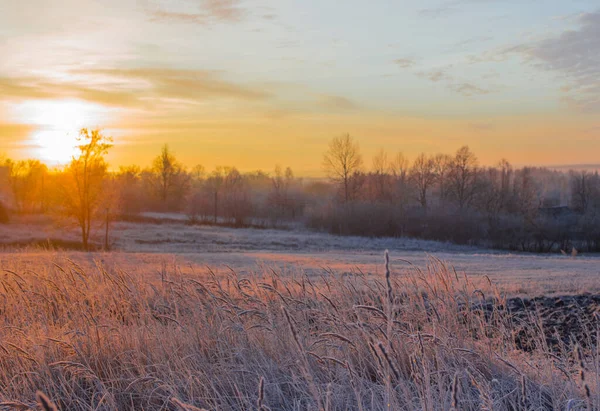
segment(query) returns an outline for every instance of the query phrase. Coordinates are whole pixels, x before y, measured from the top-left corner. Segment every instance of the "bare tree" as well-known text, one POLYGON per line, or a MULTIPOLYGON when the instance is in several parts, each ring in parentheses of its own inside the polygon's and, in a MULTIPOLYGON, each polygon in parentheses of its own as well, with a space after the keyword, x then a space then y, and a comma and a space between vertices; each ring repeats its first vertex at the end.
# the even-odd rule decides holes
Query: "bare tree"
POLYGON ((476 157, 470 150, 468 146, 462 146, 456 153, 451 165, 449 176, 450 193, 457 202, 461 209, 470 204, 473 199, 476 192, 476 182, 478 170, 478 162, 476 157))
POLYGON ((276 165, 273 176, 270 178, 272 185, 272 190, 268 197, 268 201, 276 210, 277 217, 285 215, 288 210, 293 208, 291 205, 289 192, 294 180, 294 175, 292 170, 289 166, 283 171, 280 165, 276 165))
POLYGON ((141 171, 140 166, 132 165, 130 166, 121 166, 118 171, 114 176, 115 192, 117 204, 118 212, 123 215, 130 216, 136 214, 141 210, 143 202, 141 186, 141 171))
POLYGON ((390 185, 390 163, 388 159, 387 154, 383 149, 380 149, 378 153, 374 156, 372 166, 375 189, 375 199, 380 201, 385 200, 391 200, 390 185))
POLYGON ((389 165, 395 184, 393 198, 402 208, 409 198, 409 193, 410 189, 409 184, 410 162, 404 155, 402 152, 398 152, 389 165))
POLYGON ((205 207, 203 207, 204 197, 204 192, 206 174, 205 167, 199 164, 194 166, 189 174, 190 184, 190 193, 187 198, 187 203, 186 210, 188 217, 191 222, 197 222, 205 207))
POLYGON ((428 157, 422 152, 415 160, 411 169, 410 175, 411 179, 415 184, 418 190, 417 199, 423 208, 427 209, 427 195, 429 188, 433 185, 436 179, 434 158, 428 157))
POLYGON ((224 206, 225 216, 232 220, 235 225, 244 225, 245 220, 249 215, 251 211, 251 202, 249 198, 247 183, 243 175, 234 167, 228 169, 224 177, 223 185, 224 199, 224 206))
POLYGON ((327 174, 331 179, 342 187, 344 202, 347 203, 351 200, 351 192, 350 181, 352 177, 360 168, 362 164, 362 159, 358 143, 348 134, 346 134, 335 138, 330 142, 328 150, 324 155, 323 162, 323 166, 327 174))
POLYGON ((160 155, 155 158, 152 164, 152 172, 154 185, 165 209, 169 209, 169 200, 171 196, 179 197, 181 200, 185 195, 189 186, 190 179, 183 165, 177 160, 175 156, 166 144, 162 147, 160 155))
POLYGON ((44 199, 44 183, 45 177, 48 171, 47 166, 37 160, 28 160, 16 161, 8 160, 4 163, 8 169, 8 181, 13 197, 14 204, 17 210, 24 213, 36 211, 35 210, 43 209, 44 199))
POLYGON ((434 163, 435 174, 437 175, 437 182, 439 189, 439 198, 442 203, 446 200, 447 194, 448 176, 450 172, 452 163, 452 157, 446 154, 436 154, 433 159, 434 163))
POLYGON ((499 207, 502 209, 507 207, 510 199, 510 188, 513 175, 513 168, 511 164, 505 159, 503 159, 499 162, 498 167, 500 175, 499 190, 500 191, 499 202, 500 202, 499 207))
POLYGON ((108 166, 104 157, 112 146, 112 138, 103 135, 99 130, 89 130, 84 128, 80 132, 78 140, 82 143, 78 146, 79 154, 73 157, 64 174, 65 180, 62 186, 62 197, 67 213, 76 218, 81 231, 83 249, 89 250, 89 239, 93 221, 100 204, 103 200, 103 190, 108 166))
POLYGON ((226 173, 227 173, 225 168, 221 166, 217 166, 213 171, 207 179, 205 184, 207 189, 210 193, 213 198, 213 216, 215 225, 218 221, 218 215, 219 195, 221 191, 224 181, 226 173))
POLYGON ((573 207, 580 213, 586 213, 590 208, 593 201, 596 187, 594 175, 586 171, 582 171, 578 173, 572 172, 571 175, 571 195, 573 207))
POLYGON ((513 184, 513 190, 516 201, 516 210, 530 221, 533 219, 542 203, 539 183, 534 179, 532 167, 525 167, 519 171, 513 184))

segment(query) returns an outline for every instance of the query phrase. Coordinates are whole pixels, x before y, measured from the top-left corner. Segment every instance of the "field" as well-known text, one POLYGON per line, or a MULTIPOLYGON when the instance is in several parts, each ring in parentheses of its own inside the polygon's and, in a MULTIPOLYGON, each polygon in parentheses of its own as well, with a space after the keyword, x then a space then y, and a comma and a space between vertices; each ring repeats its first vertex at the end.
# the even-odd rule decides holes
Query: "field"
POLYGON ((272 410, 468 409, 599 409, 600 388, 597 344, 599 301, 569 299, 566 295, 600 294, 600 257, 591 255, 569 256, 497 253, 482 249, 417 240, 338 237, 310 232, 194 226, 175 221, 152 224, 116 223, 111 227, 111 252, 86 253, 41 246, 45 237, 68 244, 77 240, 76 231, 41 221, 6 226, 0 241, 13 244, 0 253, 0 409, 27 409, 35 407, 36 391, 44 392, 59 410, 159 409, 272 410), (390 250, 387 272, 383 250, 390 250), (530 300, 540 296, 556 296, 551 300, 530 300), (14 244, 37 244, 15 248, 14 244))
MULTIPOLYGON (((423 268, 431 257, 444 261, 461 273, 466 273, 471 278, 488 277, 504 291, 511 295, 577 294, 583 292, 600 293, 600 255, 594 254, 573 257, 554 254, 509 253, 424 240, 383 238, 343 237, 300 230, 246 229, 204 226, 190 226, 173 218, 158 224, 115 223, 111 225, 110 244, 114 253, 91 254, 68 251, 60 253, 79 262, 101 257, 119 264, 122 269, 148 271, 163 263, 194 266, 198 271, 208 267, 217 272, 226 272, 232 269, 243 275, 268 267, 286 273, 305 273, 311 276, 319 276, 331 270, 338 273, 359 272, 381 275, 383 271, 383 251, 389 249, 393 267, 401 269, 408 267, 406 261, 423 268)), ((40 252, 48 238, 67 244, 78 244, 78 231, 43 220, 10 225, 0 232, 0 243, 38 244, 40 247, 27 247, 17 254, 24 260, 40 252)), ((102 229, 97 229, 96 244, 103 244, 102 229)), ((14 252, 14 247, 7 247, 3 259, 14 252)))

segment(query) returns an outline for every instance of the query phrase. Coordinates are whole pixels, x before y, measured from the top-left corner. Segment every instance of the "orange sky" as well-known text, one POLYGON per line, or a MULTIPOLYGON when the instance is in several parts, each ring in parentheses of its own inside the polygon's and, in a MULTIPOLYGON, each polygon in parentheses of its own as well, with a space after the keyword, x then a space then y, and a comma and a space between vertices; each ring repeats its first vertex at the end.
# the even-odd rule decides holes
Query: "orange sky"
POLYGON ((505 157, 515 164, 559 165, 600 163, 600 42, 600 11, 593 1, 562 2, 549 0, 544 9, 524 3, 425 0, 420 5, 387 3, 378 8, 353 0, 340 9, 334 1, 215 0, 65 1, 34 0, 4 5, 0 17, 0 151, 13 158, 38 157, 52 165, 68 160, 78 127, 100 127, 116 141, 109 156, 112 166, 135 163, 146 166, 166 142, 188 166, 235 165, 243 170, 272 169, 275 164, 292 167, 298 174, 320 176, 322 155, 332 137, 348 132, 360 142, 367 167, 376 150, 401 151, 410 159, 421 153, 452 152, 467 143, 484 164, 492 164, 505 157))

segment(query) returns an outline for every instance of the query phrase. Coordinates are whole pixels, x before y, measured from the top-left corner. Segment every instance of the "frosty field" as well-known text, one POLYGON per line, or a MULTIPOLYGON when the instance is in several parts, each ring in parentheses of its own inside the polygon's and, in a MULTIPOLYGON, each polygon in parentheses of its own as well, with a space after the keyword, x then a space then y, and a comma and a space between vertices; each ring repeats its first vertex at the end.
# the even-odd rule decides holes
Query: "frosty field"
MULTIPOLYGON (((598 256, 579 256, 512 254, 419 240, 340 237, 311 232, 193 226, 175 221, 152 224, 114 223, 110 232, 111 251, 82 252, 71 249, 77 244, 77 231, 42 220, 9 225, 0 234, 0 296, 0 409, 28 409, 46 399, 62 410, 325 410, 574 409, 594 409, 600 402, 600 381, 594 347, 597 342, 598 295, 580 294, 600 292, 598 256), (389 282, 384 266, 384 249, 390 251, 389 282)), ((93 243, 102 244, 99 232, 93 243)))
MULTIPOLYGON (((75 251, 62 251, 57 254, 44 252, 40 247, 27 247, 18 252, 12 247, 6 247, 0 258, 4 265, 11 260, 27 261, 39 258, 70 258, 76 261, 91 263, 94 259, 117 264, 125 269, 152 272, 164 264, 190 267, 199 272, 205 272, 208 266, 217 273, 234 270, 240 274, 254 273, 274 269, 291 275, 304 272, 311 276, 318 276, 329 273, 361 272, 375 276, 383 274, 383 250, 390 250, 392 267, 397 275, 402 275, 411 266, 424 267, 433 259, 438 259, 455 268, 458 273, 481 279, 487 276, 510 295, 522 295, 571 294, 600 291, 600 255, 581 255, 574 257, 552 254, 509 253, 423 240, 382 238, 342 237, 300 230, 244 229, 187 225, 182 222, 169 221, 159 224, 117 223, 112 225, 110 233, 111 252, 83 253, 75 251)), ((42 243, 47 238, 77 243, 77 231, 42 221, 33 224, 18 224, 9 226, 0 233, 0 243, 42 243)), ((100 245, 102 238, 98 231, 96 241, 100 245)))

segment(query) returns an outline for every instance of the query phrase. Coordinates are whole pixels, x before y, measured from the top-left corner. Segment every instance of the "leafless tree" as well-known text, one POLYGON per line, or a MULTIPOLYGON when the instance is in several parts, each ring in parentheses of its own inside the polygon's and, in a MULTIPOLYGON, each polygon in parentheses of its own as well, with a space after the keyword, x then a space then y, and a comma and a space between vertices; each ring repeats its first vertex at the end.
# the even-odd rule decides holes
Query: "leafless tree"
POLYGON ((153 183, 165 209, 169 209, 169 200, 172 196, 181 199, 185 196, 189 188, 190 178, 186 171, 184 166, 177 160, 173 152, 169 148, 166 144, 162 147, 160 155, 156 157, 153 161, 151 170, 153 178, 153 183))
POLYGON ((536 215, 536 212, 541 205, 541 194, 538 185, 533 176, 532 168, 528 167, 525 167, 517 172, 513 186, 513 194, 516 200, 516 211, 530 220, 536 215))
POLYGON ((507 207, 510 199, 510 189, 511 183, 513 176, 514 171, 512 165, 506 159, 502 159, 498 164, 497 168, 498 167, 500 175, 499 187, 498 188, 500 193, 499 200, 499 206, 501 209, 507 207))
POLYGON ((217 166, 213 171, 207 179, 205 185, 213 200, 213 217, 215 225, 218 222, 219 198, 226 174, 227 172, 225 167, 217 166))
POLYGON ((452 163, 452 157, 446 154, 436 154, 434 158, 433 157, 435 174, 437 175, 437 182, 439 189, 439 198, 442 203, 446 200, 447 194, 447 184, 448 176, 450 172, 452 163))
POLYGON ((450 193, 454 198, 461 209, 470 204, 476 193, 477 184, 478 162, 476 156, 470 150, 468 146, 462 146, 456 153, 451 164, 449 175, 449 187, 450 193))
POLYGON ((372 170, 375 188, 374 196, 377 201, 389 201, 392 199, 391 192, 391 177, 390 173, 391 165, 388 159, 387 154, 383 149, 380 149, 373 159, 372 170))
POLYGON ((115 204, 118 210, 123 215, 130 216, 139 212, 142 208, 143 203, 141 185, 141 170, 139 166, 132 165, 130 166, 121 166, 118 171, 114 176, 114 180, 117 203, 115 204))
POLYGON ((323 166, 327 174, 331 179, 342 187, 344 202, 347 203, 351 200, 351 192, 350 181, 352 177, 360 168, 362 164, 362 159, 358 143, 348 134, 346 134, 335 138, 330 142, 329 147, 323 158, 323 166))
POLYGON ((191 222, 197 222, 200 215, 202 215, 206 208, 204 202, 205 201, 204 194, 206 172, 203 165, 197 164, 199 165, 194 166, 189 174, 190 184, 190 192, 186 199, 186 212, 188 217, 191 222))
POLYGON ((421 153, 415 160, 411 169, 410 174, 411 179, 417 187, 417 199, 422 207, 425 209, 427 208, 427 198, 429 190, 436 180, 435 167, 434 159, 425 155, 424 153, 421 153))
POLYGON ((571 172, 571 195, 573 207, 580 213, 586 213, 592 205, 597 189, 597 176, 586 171, 579 172, 571 172))
POLYGON ((68 214, 76 218, 81 231, 83 249, 89 250, 89 239, 93 221, 99 206, 103 200, 104 185, 108 166, 104 157, 112 146, 112 139, 104 135, 98 130, 81 129, 78 140, 82 143, 78 146, 79 152, 72 160, 65 170, 63 183, 61 193, 65 208, 68 214))
POLYGON ((247 189, 247 185, 243 175, 234 167, 228 169, 223 181, 224 207, 225 215, 237 225, 242 225, 251 212, 251 202, 249 198, 249 194, 247 189))
POLYGON ((402 152, 398 152, 394 158, 390 162, 389 167, 394 180, 394 194, 393 196, 394 202, 402 208, 409 199, 410 191, 409 179, 410 167, 410 161, 406 158, 402 152))
POLYGON ((47 166, 38 160, 30 159, 18 161, 7 160, 5 163, 8 171, 8 185, 10 186, 15 207, 18 211, 26 213, 40 210, 44 208, 45 189, 44 185, 46 176, 48 172, 47 166))
POLYGON ((290 192, 294 179, 294 175, 292 170, 289 166, 283 171, 280 165, 277 165, 271 178, 272 190, 269 195, 268 200, 273 207, 277 210, 277 216, 281 216, 286 214, 288 210, 293 212, 293 206, 291 203, 290 192))

